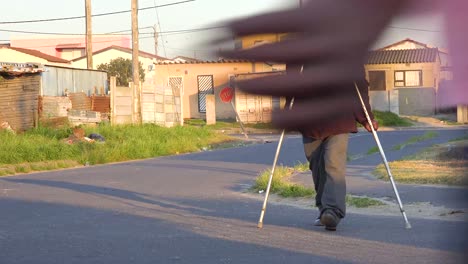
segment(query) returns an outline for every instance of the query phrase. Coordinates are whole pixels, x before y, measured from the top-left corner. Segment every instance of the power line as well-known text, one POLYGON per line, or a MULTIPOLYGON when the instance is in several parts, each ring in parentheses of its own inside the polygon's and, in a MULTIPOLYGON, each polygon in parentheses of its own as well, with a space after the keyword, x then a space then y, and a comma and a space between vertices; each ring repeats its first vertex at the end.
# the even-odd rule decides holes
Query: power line
POLYGON ((387 26, 390 28, 395 29, 399 29, 415 31, 428 32, 437 33, 444 32, 441 30, 431 30, 427 29, 411 28, 403 27, 391 26, 387 26))
MULTIPOLYGON (((159 30, 161 30, 161 26, 160 21, 158 10, 156 7, 157 6, 156 1, 157 0, 154 0, 154 2, 155 12, 158 24, 159 30)), ((167 57, 166 47, 165 46, 164 41, 162 37, 163 36, 159 36, 161 37, 161 41, 164 53, 164 56, 167 57)), ((156 28, 153 30, 157 30, 157 28, 156 28)), ((158 34, 156 31, 155 34, 158 34)), ((156 42, 155 45, 157 45, 156 42)), ((157 55, 156 53, 155 55, 157 55)), ((157 50, 157 47, 156 48, 157 50)))
MULTIPOLYGON (((30 20, 20 21, 6 21, 0 22, 0 24, 14 24, 31 23, 48 22, 57 21, 68 20, 81 19, 87 17, 85 16, 76 16, 72 17, 53 18, 47 19, 30 20)), ((158 6, 147 7, 138 9, 140 11, 148 10, 149 9, 153 9, 157 7, 164 7, 176 5, 195 1, 197 0, 187 0, 185 1, 175 2, 173 3, 165 4, 158 6)), ((125 13, 129 13, 132 11, 130 10, 124 10, 122 11, 118 11, 106 13, 104 13, 92 15, 92 17, 96 17, 112 15, 120 14, 125 13)))
MULTIPOLYGON (((76 35, 78 36, 83 35, 83 36, 87 34, 81 33, 74 33, 56 32, 44 32, 32 31, 14 30, 0 29, 0 32, 19 33, 28 34, 47 35, 76 35)), ((92 34, 95 35, 111 35, 111 34, 96 33, 92 34)), ((127 34, 112 34, 112 35, 129 35, 127 34)))
MULTIPOLYGON (((81 33, 76 33, 54 32, 31 31, 16 30, 0 29, 0 32, 19 33, 27 34, 50 35, 70 35, 83 36, 87 34, 81 33)), ((207 27, 203 28, 185 29, 168 31, 160 32, 158 33, 165 35, 181 34, 197 32, 202 31, 212 30, 213 29, 224 28, 224 26, 219 26, 217 27, 207 27)), ((113 32, 109 33, 95 33, 92 35, 117 35, 115 36, 124 35, 130 35, 130 33, 122 34, 117 34, 120 32, 132 31, 130 30, 124 30, 120 31, 116 31, 114 34, 113 32)), ((147 32, 143 32, 142 35, 153 35, 153 33, 147 32)), ((153 28, 151 27, 142 27, 138 30, 142 29, 153 28)))
MULTIPOLYGON (((115 31, 107 33, 105 34, 114 34, 128 32, 132 30, 121 30, 119 31, 115 31)), ((144 29, 153 28, 150 26, 145 27, 137 28, 140 30, 144 29)))

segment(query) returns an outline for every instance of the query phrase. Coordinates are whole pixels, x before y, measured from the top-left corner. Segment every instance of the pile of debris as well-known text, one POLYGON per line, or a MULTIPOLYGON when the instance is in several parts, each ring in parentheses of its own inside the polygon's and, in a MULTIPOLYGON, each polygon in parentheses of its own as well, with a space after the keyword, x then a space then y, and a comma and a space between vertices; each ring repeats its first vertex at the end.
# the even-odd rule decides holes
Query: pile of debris
POLYGON ((96 133, 91 133, 90 135, 86 136, 85 137, 86 133, 84 129, 80 127, 77 127, 73 128, 73 133, 69 137, 64 140, 66 144, 73 144, 81 142, 95 143, 96 142, 102 143, 105 142, 105 138, 101 135, 96 133))
POLYGON ((6 122, 2 122, 0 125, 0 131, 5 131, 9 132, 13 134, 15 134, 15 132, 12 128, 9 123, 5 121, 6 122))

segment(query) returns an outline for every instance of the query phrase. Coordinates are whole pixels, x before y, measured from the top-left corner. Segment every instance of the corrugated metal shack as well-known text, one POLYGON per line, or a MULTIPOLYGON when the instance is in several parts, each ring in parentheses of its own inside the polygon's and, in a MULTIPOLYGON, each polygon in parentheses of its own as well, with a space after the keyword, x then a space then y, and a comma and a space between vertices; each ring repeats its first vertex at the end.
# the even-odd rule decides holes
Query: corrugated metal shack
POLYGON ((34 127, 38 121, 38 99, 40 91, 40 86, 41 78, 40 74, 43 70, 40 65, 34 64, 0 63, 0 124, 7 122, 14 131, 23 131, 34 127))
POLYGON ((69 93, 74 93, 83 92, 90 97, 93 94, 107 94, 108 92, 107 72, 98 70, 79 69, 48 65, 44 65, 44 71, 42 74, 42 81, 41 96, 64 96, 69 93))

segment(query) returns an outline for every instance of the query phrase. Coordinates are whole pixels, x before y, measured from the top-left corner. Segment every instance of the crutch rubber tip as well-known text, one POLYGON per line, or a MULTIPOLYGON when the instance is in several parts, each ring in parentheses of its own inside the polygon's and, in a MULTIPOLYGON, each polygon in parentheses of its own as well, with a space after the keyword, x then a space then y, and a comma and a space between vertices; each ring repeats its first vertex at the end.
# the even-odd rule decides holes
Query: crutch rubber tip
POLYGON ((263 222, 259 222, 257 226, 259 229, 263 228, 263 222))
POLYGON ((411 229, 412 228, 410 223, 408 222, 406 222, 406 229, 411 229))

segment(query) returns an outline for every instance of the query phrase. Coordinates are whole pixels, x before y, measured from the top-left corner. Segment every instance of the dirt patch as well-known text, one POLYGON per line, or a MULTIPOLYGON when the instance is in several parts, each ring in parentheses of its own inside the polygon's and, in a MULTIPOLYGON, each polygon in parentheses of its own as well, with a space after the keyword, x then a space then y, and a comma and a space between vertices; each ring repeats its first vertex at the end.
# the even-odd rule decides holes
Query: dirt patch
MULTIPOLYGON (((409 220, 416 218, 450 221, 468 221, 468 209, 458 209, 448 208, 441 206, 435 206, 430 203, 412 203, 410 204, 404 204, 404 208, 409 220)), ((368 208, 358 208, 350 206, 347 206, 347 212, 353 214, 384 216, 396 216, 400 217, 401 215, 398 204, 384 199, 378 199, 386 205, 366 207, 368 208)), ((305 209, 318 210, 315 206, 312 198, 284 198, 274 194, 270 194, 268 202, 272 204, 278 204, 292 206, 299 208, 305 209)), ((256 194, 245 192, 242 194, 251 198, 263 201, 264 199, 264 194, 256 194)))

